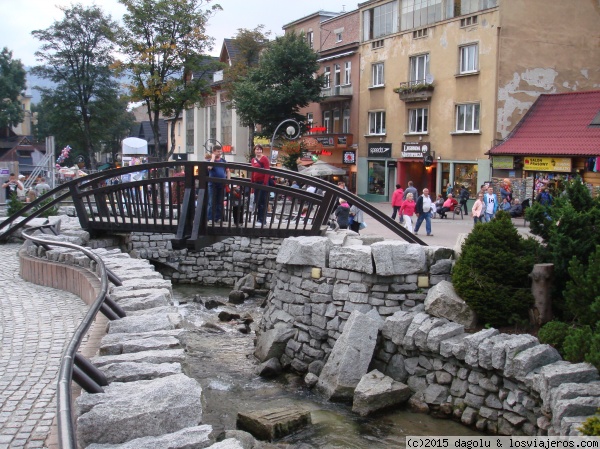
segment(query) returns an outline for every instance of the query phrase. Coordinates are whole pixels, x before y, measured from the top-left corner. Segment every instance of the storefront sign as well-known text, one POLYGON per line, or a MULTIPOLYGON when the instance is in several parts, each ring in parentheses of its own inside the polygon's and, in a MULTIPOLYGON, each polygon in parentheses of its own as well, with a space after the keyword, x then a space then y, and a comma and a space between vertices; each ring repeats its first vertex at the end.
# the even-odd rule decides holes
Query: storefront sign
POLYGON ((339 136, 337 137, 338 143, 338 145, 341 145, 345 146, 347 143, 347 136, 339 136))
POLYGON ((512 156, 493 156, 492 160, 493 162, 493 168, 496 169, 505 169, 510 170, 514 168, 514 157, 512 156))
POLYGON ((391 158, 392 152, 392 143, 369 143, 368 146, 368 157, 387 158, 391 158))
POLYGON ((334 146, 334 139, 333 137, 321 136, 318 136, 314 137, 321 145, 326 146, 334 146))
POLYGON ((571 163, 571 158, 563 158, 541 157, 524 157, 524 169, 528 171, 537 171, 560 172, 572 172, 571 163))
POLYGON ((430 151, 430 146, 429 142, 404 142, 402 150, 402 158, 422 158, 430 151))
POLYGON ((347 164, 356 164, 356 155, 355 151, 343 151, 343 159, 342 163, 347 164))

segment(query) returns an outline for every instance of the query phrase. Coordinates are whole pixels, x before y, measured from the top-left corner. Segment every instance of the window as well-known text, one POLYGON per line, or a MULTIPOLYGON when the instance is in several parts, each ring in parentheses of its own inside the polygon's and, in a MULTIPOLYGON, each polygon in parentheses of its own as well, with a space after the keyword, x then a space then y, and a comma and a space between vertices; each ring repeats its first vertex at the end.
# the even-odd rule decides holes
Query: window
POLYGON ((474 103, 472 104, 461 104, 456 106, 456 133, 465 132, 479 132, 479 123, 480 105, 474 103))
POLYGON ((343 112, 342 133, 350 133, 350 109, 344 109, 343 112))
POLYGON ((350 85, 351 83, 351 63, 352 62, 348 61, 346 63, 345 61, 344 78, 344 84, 346 85, 350 85))
POLYGON ((194 151, 194 108, 187 108, 185 115, 185 131, 186 135, 185 148, 186 153, 193 153, 194 151))
POLYGON ((333 109, 333 128, 332 128, 334 133, 339 133, 340 131, 340 111, 339 109, 335 109, 334 111, 333 109))
POLYGON ((414 56, 410 58, 410 73, 409 80, 411 84, 416 84, 425 83, 426 79, 429 74, 429 54, 424 54, 422 55, 414 56))
POLYGON ((314 119, 314 114, 311 112, 310 112, 306 114, 306 119, 308 124, 312 127, 312 126, 314 119))
POLYGON ((463 27, 471 26, 472 25, 476 25, 478 22, 478 17, 476 16, 469 16, 471 17, 462 18, 460 22, 460 26, 463 27))
POLYGON ((218 138, 217 137, 216 126, 217 128, 217 110, 216 105, 213 105, 209 107, 209 138, 214 139, 218 138))
POLYGON ((384 46, 384 41, 382 38, 381 40, 373 41, 372 44, 372 49, 376 49, 381 48, 384 46))
POLYGON ((336 42, 342 42, 342 33, 337 33, 336 36, 336 42))
POLYGON ((341 73, 340 64, 334 64, 334 86, 340 86, 341 82, 341 73))
POLYGON ((324 88, 329 88, 331 84, 331 68, 328 66, 327 65, 324 69, 324 88))
POLYGON ((424 29, 421 29, 413 31, 413 39, 417 39, 425 37, 427 37, 428 33, 428 29, 426 28, 422 28, 424 29))
POLYGON ((220 140, 223 145, 232 145, 232 115, 231 102, 222 102, 220 107, 221 111, 221 135, 220 140))
POLYGON ((397 0, 367 10, 363 12, 363 41, 374 39, 394 33, 398 31, 398 3, 397 0))
POLYGON ((323 116, 323 127, 325 127, 326 128, 325 133, 331 133, 331 111, 324 111, 323 116))
POLYGON ((372 86, 374 87, 379 86, 383 86, 384 84, 384 63, 380 62, 382 63, 377 63, 372 65, 372 86))
POLYGON ((409 133, 428 133, 428 108, 419 108, 417 109, 409 109, 409 133))
POLYGON ((385 193, 385 182, 386 166, 385 161, 368 161, 368 188, 367 193, 371 194, 384 195, 385 193))
POLYGON ((478 71, 478 44, 471 44, 469 45, 462 46, 459 48, 460 56, 460 68, 459 73, 463 74, 466 73, 470 73, 478 71))
POLYGON ((478 11, 490 8, 497 6, 497 0, 455 0, 450 3, 454 3, 455 16, 462 15, 470 14, 478 11))
POLYGON ((421 27, 438 22, 444 19, 443 14, 442 0, 401 0, 401 7, 400 30, 407 30, 421 27))
POLYGON ((314 34, 312 31, 308 31, 306 34, 306 36, 307 42, 310 48, 313 49, 314 43, 314 34))
POLYGON ((377 135, 386 133, 385 120, 385 111, 378 111, 376 112, 369 112, 369 135, 377 135))

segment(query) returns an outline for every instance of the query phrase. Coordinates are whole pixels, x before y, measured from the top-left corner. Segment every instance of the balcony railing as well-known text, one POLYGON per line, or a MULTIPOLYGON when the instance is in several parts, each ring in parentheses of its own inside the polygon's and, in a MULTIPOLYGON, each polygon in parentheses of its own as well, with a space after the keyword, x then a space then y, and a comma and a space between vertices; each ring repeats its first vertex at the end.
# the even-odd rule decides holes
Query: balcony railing
POLYGON ((422 79, 424 80, 414 80, 400 83, 399 87, 394 89, 394 92, 398 93, 401 100, 406 102, 425 101, 429 100, 433 96, 434 84, 428 80, 422 79))
POLYGON ((325 98, 336 97, 348 97, 353 95, 352 85, 346 85, 342 86, 331 86, 327 88, 321 89, 321 97, 325 98))

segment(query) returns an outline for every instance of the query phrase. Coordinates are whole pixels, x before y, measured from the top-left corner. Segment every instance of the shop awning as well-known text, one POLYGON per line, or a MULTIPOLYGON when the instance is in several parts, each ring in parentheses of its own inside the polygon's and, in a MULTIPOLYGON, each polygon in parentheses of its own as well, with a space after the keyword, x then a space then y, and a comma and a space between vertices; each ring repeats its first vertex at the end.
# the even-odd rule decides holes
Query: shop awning
POLYGON ((498 155, 561 156, 581 157, 600 156, 600 124, 596 123, 600 108, 600 91, 585 91, 556 94, 541 94, 514 129, 504 141, 491 149, 488 154, 494 156, 498 155))

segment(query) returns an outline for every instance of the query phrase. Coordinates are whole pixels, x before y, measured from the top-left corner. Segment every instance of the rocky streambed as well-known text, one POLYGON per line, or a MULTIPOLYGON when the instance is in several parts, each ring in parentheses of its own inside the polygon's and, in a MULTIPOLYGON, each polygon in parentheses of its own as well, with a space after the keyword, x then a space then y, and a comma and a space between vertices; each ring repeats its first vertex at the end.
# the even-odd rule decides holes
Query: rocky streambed
POLYGON ((236 420, 238 412, 260 411, 265 409, 298 408, 310 411, 312 424, 302 430, 277 441, 277 445, 304 444, 308 447, 329 448, 378 448, 403 447, 405 435, 481 435, 458 423, 400 409, 365 417, 361 417, 351 411, 351 406, 328 401, 305 385, 302 378, 289 372, 272 379, 263 379, 255 373, 257 362, 254 357, 254 330, 262 315, 261 299, 252 299, 241 304, 207 309, 201 304, 207 301, 220 301, 227 303, 228 290, 180 285, 174 285, 174 298, 183 317, 187 331, 182 340, 186 348, 185 372, 201 384, 203 391, 203 422, 212 425, 215 432, 236 428, 236 420), (218 320, 223 311, 234 309, 241 316, 251 315, 254 320, 250 325, 250 333, 246 334, 239 331, 240 324, 235 320, 225 322, 218 320))

